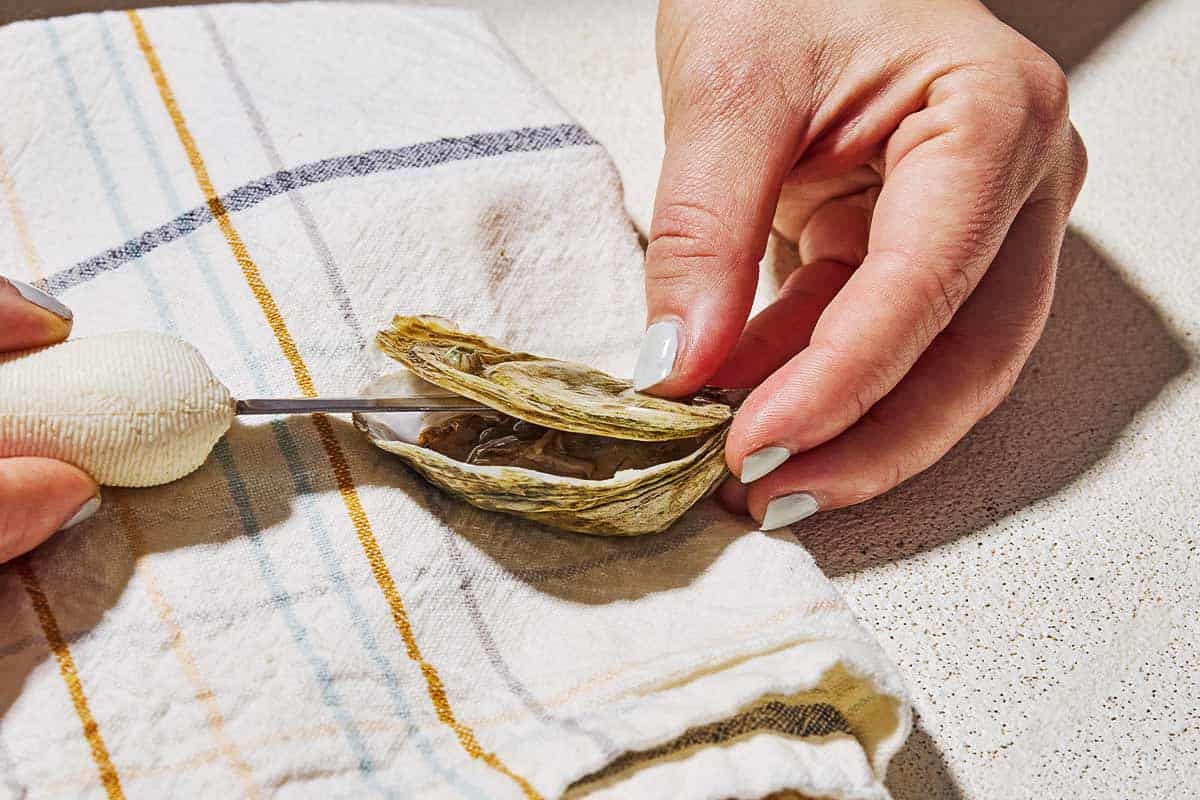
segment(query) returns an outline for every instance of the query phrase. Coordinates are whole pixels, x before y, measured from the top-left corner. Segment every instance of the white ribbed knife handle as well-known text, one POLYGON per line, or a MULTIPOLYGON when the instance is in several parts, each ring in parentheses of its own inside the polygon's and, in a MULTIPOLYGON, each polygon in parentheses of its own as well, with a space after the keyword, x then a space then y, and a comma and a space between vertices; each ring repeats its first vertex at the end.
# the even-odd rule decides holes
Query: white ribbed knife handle
POLYGON ((0 355, 0 457, 41 456, 69 462, 83 469, 101 484, 116 486, 150 486, 174 481, 199 467, 234 418, 234 402, 225 386, 214 376, 198 350, 188 343, 160 333, 129 332, 72 340, 42 349, 0 355))

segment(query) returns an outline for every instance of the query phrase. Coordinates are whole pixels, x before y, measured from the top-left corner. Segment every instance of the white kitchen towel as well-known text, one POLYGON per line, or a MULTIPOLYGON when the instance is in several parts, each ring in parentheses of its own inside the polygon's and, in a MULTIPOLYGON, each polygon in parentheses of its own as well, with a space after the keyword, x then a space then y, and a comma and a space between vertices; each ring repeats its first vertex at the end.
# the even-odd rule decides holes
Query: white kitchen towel
MULTIPOLYGON (((302 417, 235 425, 196 474, 155 490, 107 490, 100 514, 0 571, 0 797, 186 797, 755 798, 788 791, 811 797, 883 798, 886 766, 909 732, 910 711, 899 674, 788 531, 763 534, 707 502, 661 536, 611 540, 557 532, 467 506, 434 490, 339 419, 302 417)), ((238 397, 352 393, 384 366, 369 343, 395 312, 436 313, 516 347, 630 373, 642 327, 641 250, 607 153, 535 85, 477 16, 456 11, 319 3, 170 9, 16 24, 0 31, 0 273, 35 281, 75 309, 77 337, 124 329, 164 329, 194 343, 238 397)))

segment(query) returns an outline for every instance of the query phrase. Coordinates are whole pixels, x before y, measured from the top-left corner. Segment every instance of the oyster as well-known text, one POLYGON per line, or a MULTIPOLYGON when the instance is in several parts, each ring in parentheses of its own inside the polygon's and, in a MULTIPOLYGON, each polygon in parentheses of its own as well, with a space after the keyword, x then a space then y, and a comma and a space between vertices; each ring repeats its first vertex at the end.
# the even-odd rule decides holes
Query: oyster
POLYGON ((493 410, 482 412, 439 412, 422 415, 377 413, 355 414, 355 424, 375 445, 402 458, 430 482, 480 508, 512 514, 560 529, 603 535, 636 535, 662 531, 715 488, 727 474, 722 451, 732 416, 731 396, 709 391, 683 403, 636 393, 629 383, 583 365, 508 350, 492 340, 458 331, 450 322, 432 317, 398 317, 375 340, 380 349, 408 369, 386 375, 366 389, 372 395, 440 394, 467 397, 493 410))

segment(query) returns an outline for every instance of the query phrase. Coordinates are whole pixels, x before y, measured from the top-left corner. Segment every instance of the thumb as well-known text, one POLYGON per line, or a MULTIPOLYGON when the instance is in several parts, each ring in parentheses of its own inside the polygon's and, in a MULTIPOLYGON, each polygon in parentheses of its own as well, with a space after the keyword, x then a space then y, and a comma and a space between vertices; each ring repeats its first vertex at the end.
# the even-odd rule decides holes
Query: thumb
POLYGON ((721 83, 725 91, 690 91, 683 102, 665 94, 664 105, 667 110, 666 146, 646 255, 646 286, 648 326, 634 376, 634 388, 674 397, 697 390, 713 375, 734 348, 753 304, 759 263, 764 252, 783 179, 796 160, 794 131, 788 131, 778 104, 764 101, 759 87, 721 83), (729 92, 747 93, 729 100, 729 92))
POLYGON ((78 523, 95 513, 100 503, 99 488, 91 478, 77 468, 65 463, 43 458, 17 457, 0 459, 0 564, 33 549, 53 533, 78 523))

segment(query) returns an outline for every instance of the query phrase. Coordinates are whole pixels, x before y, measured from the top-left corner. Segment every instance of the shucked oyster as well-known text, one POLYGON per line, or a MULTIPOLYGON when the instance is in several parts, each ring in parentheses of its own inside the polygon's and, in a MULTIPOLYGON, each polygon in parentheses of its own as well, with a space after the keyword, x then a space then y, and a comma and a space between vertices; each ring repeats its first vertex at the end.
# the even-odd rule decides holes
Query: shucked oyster
POLYGON ((431 482, 481 508, 513 514, 553 527, 600 535, 634 535, 663 531, 694 504, 709 494, 727 474, 722 449, 733 412, 713 394, 682 403, 636 393, 629 383, 581 365, 507 350, 490 340, 457 331, 449 322, 431 317, 395 317, 391 328, 377 335, 377 346, 408 369, 385 376, 367 389, 373 395, 425 394, 461 395, 494 410, 476 413, 390 414, 355 414, 355 424, 378 446, 401 457, 431 482))

